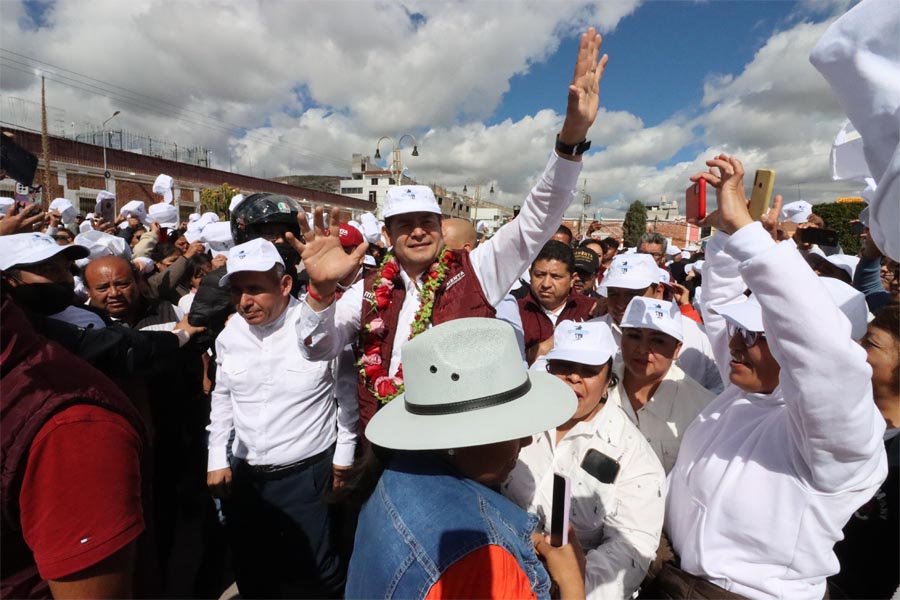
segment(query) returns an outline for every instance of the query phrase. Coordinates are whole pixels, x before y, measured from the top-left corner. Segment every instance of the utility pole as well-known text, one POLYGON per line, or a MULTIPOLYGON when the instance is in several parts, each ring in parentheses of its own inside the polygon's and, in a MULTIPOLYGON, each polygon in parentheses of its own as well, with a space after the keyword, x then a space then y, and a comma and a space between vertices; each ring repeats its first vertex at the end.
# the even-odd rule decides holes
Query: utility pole
POLYGON ((41 79, 42 83, 42 100, 41 104, 42 118, 42 145, 43 171, 41 201, 42 207, 46 208, 48 205, 47 199, 50 193, 50 184, 51 180, 50 171, 50 162, 49 139, 47 120, 45 84, 45 79, 42 75, 41 79))

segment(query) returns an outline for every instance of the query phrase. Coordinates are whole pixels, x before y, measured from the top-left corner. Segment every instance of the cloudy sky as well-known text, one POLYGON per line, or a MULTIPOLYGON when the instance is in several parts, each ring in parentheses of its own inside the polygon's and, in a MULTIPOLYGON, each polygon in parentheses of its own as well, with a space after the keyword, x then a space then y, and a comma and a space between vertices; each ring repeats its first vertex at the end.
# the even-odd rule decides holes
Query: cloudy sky
MULTIPOLYGON (((851 0, 678 2, 629 0, 597 2, 484 0, 377 2, 354 0, 179 1, 143 0, 1 1, 0 13, 0 122, 34 127, 39 123, 40 73, 46 75, 51 131, 67 134, 97 126, 118 109, 115 126, 169 140, 183 147, 199 145, 212 149, 212 166, 270 177, 289 174, 349 174, 352 153, 373 154, 379 136, 413 134, 418 140, 420 157, 411 157, 408 138, 402 146, 403 164, 417 181, 453 188, 493 183, 496 202, 518 204, 542 169, 562 120, 579 32, 593 24, 604 34, 603 50, 611 57, 601 87, 601 111, 591 131, 592 144, 582 176, 594 201, 587 214, 616 218, 632 200, 679 199, 703 160, 723 150, 743 158, 749 171, 767 167, 776 170, 776 192, 817 203, 859 191, 859 185, 830 181, 828 159, 831 142, 845 119, 827 85, 809 63, 807 54, 830 23, 850 6, 851 0)), ((382 154, 389 155, 390 143, 382 143, 382 154)))

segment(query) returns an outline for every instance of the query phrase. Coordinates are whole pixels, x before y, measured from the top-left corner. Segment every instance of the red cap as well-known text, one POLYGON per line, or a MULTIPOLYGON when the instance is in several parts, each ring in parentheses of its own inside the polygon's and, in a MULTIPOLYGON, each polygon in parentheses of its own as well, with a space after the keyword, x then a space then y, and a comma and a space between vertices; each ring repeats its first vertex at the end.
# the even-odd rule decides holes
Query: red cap
POLYGON ((356 228, 346 223, 340 223, 339 230, 339 235, 340 241, 343 247, 354 247, 363 243, 363 237, 360 231, 356 228))

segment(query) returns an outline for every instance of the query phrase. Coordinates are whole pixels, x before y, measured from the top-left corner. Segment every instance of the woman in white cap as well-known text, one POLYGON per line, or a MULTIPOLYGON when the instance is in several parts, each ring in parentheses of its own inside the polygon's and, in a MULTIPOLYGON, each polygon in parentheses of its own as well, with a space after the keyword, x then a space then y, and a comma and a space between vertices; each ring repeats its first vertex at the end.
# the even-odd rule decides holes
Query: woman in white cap
POLYGON ((345 593, 347 598, 549 598, 552 576, 564 598, 585 597, 579 550, 576 541, 558 548, 550 547, 543 536, 531 537, 538 520, 490 488, 503 482, 515 464, 520 448, 531 443, 532 435, 566 422, 576 408, 576 400, 566 386, 548 373, 528 373, 522 363, 514 333, 508 325, 496 319, 466 318, 443 323, 410 340, 401 348, 405 379, 405 392, 377 412, 367 426, 366 435, 386 466, 375 486, 373 471, 364 469, 340 489, 345 496, 368 499, 361 510, 345 593))
POLYGON ((546 370, 570 387, 578 399, 577 409, 567 421, 536 436, 535 442, 521 452, 518 463, 503 488, 503 493, 519 505, 542 518, 541 527, 549 531, 552 506, 554 472, 568 476, 572 489, 570 521, 586 556, 585 587, 588 598, 628 598, 637 590, 655 556, 663 524, 665 475, 659 461, 644 438, 616 404, 606 402, 608 386, 615 385, 612 364, 617 345, 607 324, 598 321, 577 323, 566 320, 557 325, 554 334, 554 347, 545 357, 546 370))
POLYGON ((714 399, 715 395, 681 370, 675 363, 683 343, 682 315, 678 306, 670 302, 637 296, 629 304, 620 324, 622 331, 621 349, 623 362, 618 384, 610 392, 610 400, 619 405, 646 438, 659 459, 667 474, 674 466, 684 431, 702 410, 714 399))
MULTIPOLYGON (((717 229, 707 248, 702 312, 723 378, 731 384, 700 414, 684 434, 675 468, 670 472, 665 526, 674 550, 680 557, 680 569, 665 569, 658 582, 668 589, 683 589, 684 580, 713 587, 705 597, 822 598, 826 593, 826 577, 839 570, 833 547, 849 517, 875 493, 887 472, 882 436, 885 424, 873 401, 871 374, 864 351, 852 338, 851 325, 793 243, 776 243, 760 223, 752 220, 743 191, 743 168, 739 160, 722 154, 707 163, 711 171, 695 175, 691 180, 705 179, 717 189, 718 207, 703 223, 717 229), (756 300, 744 298, 747 287, 756 300)), ((770 213, 763 219, 770 228, 775 220, 770 213)))

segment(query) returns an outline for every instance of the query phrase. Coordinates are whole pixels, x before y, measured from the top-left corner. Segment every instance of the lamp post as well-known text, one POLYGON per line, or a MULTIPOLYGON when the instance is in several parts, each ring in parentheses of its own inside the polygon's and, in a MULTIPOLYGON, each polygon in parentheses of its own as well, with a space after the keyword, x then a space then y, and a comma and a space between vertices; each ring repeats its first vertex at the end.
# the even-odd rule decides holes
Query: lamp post
POLYGON ((105 186, 105 190, 108 190, 108 182, 110 175, 107 166, 107 135, 106 126, 108 122, 120 114, 121 111, 116 110, 111 116, 102 123, 103 135, 103 159, 105 186))
MULTIPOLYGON (((476 186, 474 198, 475 202, 475 211, 473 215, 473 221, 477 227, 478 222, 477 218, 478 214, 478 210, 480 206, 482 200, 481 195, 481 191, 482 187, 488 184, 480 184, 476 184, 476 186)), ((489 194, 493 195, 495 192, 493 183, 490 184, 489 194)), ((464 185, 463 190, 463 194, 467 194, 467 187, 468 186, 464 185)))
POLYGON ((401 176, 402 178, 402 170, 400 153, 404 139, 408 137, 411 139, 414 145, 411 155, 415 157, 419 156, 416 138, 411 134, 406 133, 401 136, 395 145, 393 138, 389 136, 383 136, 376 142, 376 150, 374 156, 375 159, 381 159, 380 146, 381 141, 387 139, 391 141, 392 147, 392 156, 391 173, 394 177, 395 185, 402 185, 401 176))

